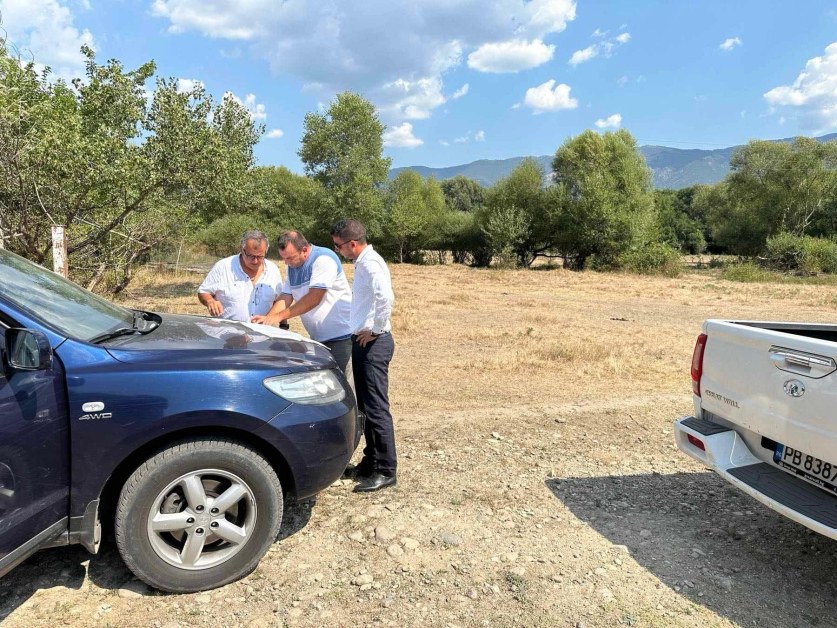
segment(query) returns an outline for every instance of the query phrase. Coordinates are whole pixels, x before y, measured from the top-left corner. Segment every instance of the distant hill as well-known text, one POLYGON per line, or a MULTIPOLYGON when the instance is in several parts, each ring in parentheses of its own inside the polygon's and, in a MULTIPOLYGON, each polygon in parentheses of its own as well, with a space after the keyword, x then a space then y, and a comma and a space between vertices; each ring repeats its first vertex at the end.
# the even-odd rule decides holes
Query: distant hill
MULTIPOLYGON (((739 146, 711 150, 691 149, 682 149, 653 145, 640 146, 640 150, 653 173, 653 185, 657 188, 682 188, 697 184, 715 183, 723 179, 729 171, 729 163, 731 155, 739 146)), ((526 157, 515 157, 502 160, 479 160, 466 164, 441 168, 434 168, 423 166, 414 166, 391 169, 389 175, 390 179, 397 175, 400 171, 408 169, 416 171, 424 177, 432 176, 439 180, 451 178, 459 174, 475 180, 487 187, 509 174, 526 157)), ((547 173, 551 170, 552 155, 534 157, 547 173)), ((837 132, 816 138, 819 142, 837 140, 837 132)), ((776 141, 792 141, 791 137, 776 141)))

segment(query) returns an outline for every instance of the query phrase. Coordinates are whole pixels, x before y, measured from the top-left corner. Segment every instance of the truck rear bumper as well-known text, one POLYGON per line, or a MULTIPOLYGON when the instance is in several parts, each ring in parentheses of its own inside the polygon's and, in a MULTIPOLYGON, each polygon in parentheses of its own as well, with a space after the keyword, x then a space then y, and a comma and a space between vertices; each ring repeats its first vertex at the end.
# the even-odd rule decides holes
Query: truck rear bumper
POLYGON ((683 417, 674 422, 676 444, 682 451, 707 466, 731 484, 782 515, 832 539, 837 539, 837 497, 775 466, 758 459, 750 450, 743 438, 732 429, 722 425, 693 417, 683 417))

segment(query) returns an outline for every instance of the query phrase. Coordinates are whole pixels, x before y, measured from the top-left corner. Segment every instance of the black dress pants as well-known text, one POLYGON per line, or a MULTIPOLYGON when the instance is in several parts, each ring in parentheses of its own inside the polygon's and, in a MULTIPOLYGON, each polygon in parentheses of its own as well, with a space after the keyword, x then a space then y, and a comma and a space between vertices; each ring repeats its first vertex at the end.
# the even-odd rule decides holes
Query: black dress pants
POLYGON ((389 406, 388 393, 388 368, 394 352, 394 341, 391 333, 385 333, 378 336, 364 347, 361 347, 353 335, 352 342, 352 365, 358 409, 366 414, 363 465, 371 465, 374 471, 390 476, 395 475, 397 464, 393 421, 389 406))

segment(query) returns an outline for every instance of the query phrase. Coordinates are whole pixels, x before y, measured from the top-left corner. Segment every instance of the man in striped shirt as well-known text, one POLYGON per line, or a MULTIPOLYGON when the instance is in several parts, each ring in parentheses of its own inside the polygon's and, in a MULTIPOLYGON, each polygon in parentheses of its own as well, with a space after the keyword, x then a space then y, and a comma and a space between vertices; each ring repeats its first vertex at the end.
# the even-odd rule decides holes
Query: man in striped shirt
POLYGON ((365 412, 365 446, 361 462, 355 467, 347 468, 347 475, 360 478, 360 482, 354 487, 354 492, 369 492, 378 490, 395 484, 397 463, 393 422, 388 399, 388 369, 394 350, 390 319, 394 298, 390 273, 384 260, 367 242, 365 226, 358 221, 349 219, 337 223, 330 229, 335 250, 355 264, 350 321, 352 333, 352 367, 359 410, 365 412))

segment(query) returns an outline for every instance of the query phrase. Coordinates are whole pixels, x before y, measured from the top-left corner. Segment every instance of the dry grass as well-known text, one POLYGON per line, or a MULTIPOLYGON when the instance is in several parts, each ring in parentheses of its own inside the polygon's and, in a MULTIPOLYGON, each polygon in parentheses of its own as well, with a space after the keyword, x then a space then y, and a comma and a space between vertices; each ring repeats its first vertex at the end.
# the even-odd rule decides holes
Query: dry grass
MULTIPOLYGON (((471 269, 459 266, 391 266, 397 301, 393 319, 397 350, 392 366, 392 400, 396 414, 408 415, 413 408, 444 409, 452 406, 476 410, 516 403, 569 403, 652 391, 662 394, 688 391, 688 360, 702 321, 708 317, 832 321, 837 310, 837 288, 818 285, 733 283, 702 272, 671 278, 588 272, 576 273, 560 269, 532 271, 471 269)), ((136 306, 164 311, 199 314, 204 312, 193 294, 202 277, 195 273, 170 274, 146 271, 139 274, 123 301, 136 306)), ((297 319, 292 328, 303 331, 297 319)), ((351 278, 352 266, 344 267, 351 278)))

